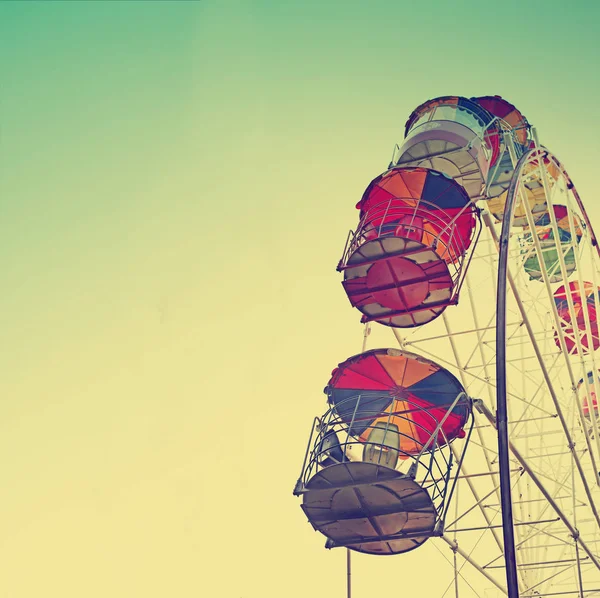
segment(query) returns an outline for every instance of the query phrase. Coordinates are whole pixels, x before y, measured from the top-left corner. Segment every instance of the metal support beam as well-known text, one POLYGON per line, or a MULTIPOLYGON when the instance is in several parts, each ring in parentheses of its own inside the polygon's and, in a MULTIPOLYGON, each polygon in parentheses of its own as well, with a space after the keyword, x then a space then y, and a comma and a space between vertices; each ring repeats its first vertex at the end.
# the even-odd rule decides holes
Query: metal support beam
POLYGON ((459 554, 476 569, 493 584, 501 591, 508 596, 508 592, 505 586, 492 577, 492 576, 470 557, 468 553, 467 553, 458 546, 458 543, 452 540, 445 535, 442 535, 442 539, 451 547, 453 551, 457 552, 459 554))
MULTIPOLYGON (((532 527, 538 524, 545 523, 551 523, 556 522, 560 520, 559 518, 552 518, 554 519, 549 519, 527 522, 520 522, 514 523, 514 526, 530 526, 532 527)), ((458 529, 448 529, 445 531, 451 531, 456 533, 461 532, 476 531, 487 530, 491 528, 488 526, 481 527, 477 527, 458 529)), ((491 526, 493 528, 501 528, 502 524, 491 526)))
MULTIPOLYGON (((515 457, 554 510, 565 526, 571 535, 578 543, 594 564, 600 571, 600 563, 595 555, 581 538, 577 529, 574 527, 569 519, 555 501, 531 467, 512 442, 508 441, 508 447, 515 457)), ((476 406, 494 426, 496 426, 495 419, 491 412, 483 402, 478 400, 476 406)))

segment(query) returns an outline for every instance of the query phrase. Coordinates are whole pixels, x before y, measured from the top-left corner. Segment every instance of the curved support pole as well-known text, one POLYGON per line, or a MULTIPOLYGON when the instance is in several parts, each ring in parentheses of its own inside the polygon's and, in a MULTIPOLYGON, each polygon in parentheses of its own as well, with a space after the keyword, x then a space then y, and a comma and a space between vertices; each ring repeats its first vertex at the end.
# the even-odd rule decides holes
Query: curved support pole
MULTIPOLYGON (((519 179, 525 164, 536 154, 541 161, 542 152, 538 149, 532 149, 524 153, 516 164, 514 149, 509 139, 509 149, 513 158, 514 174, 508 190, 503 219, 499 247, 496 334, 497 419, 498 443, 499 450, 500 486, 507 581, 509 598, 519 598, 511 496, 508 430, 507 426, 506 349, 506 305, 509 280, 508 267, 509 241, 519 179)), ((593 244, 600 253, 593 230, 574 187, 561 165, 557 163, 569 181, 569 186, 584 216, 593 244)), ((586 491, 596 518, 600 524, 586 481, 582 473, 579 461, 575 455, 575 460, 586 487, 586 491)), ((572 442, 559 406, 557 406, 557 411, 571 447, 572 442)))
POLYGON ((512 508, 508 430, 506 372, 506 326, 509 242, 511 224, 515 207, 516 190, 522 165, 529 159, 531 152, 526 152, 515 166, 514 174, 509 187, 504 212, 499 248, 498 282, 497 289, 496 346, 496 388, 497 412, 496 416, 498 439, 498 456, 500 476, 500 489, 504 546, 507 582, 507 593, 509 598, 519 598, 519 593, 512 508))

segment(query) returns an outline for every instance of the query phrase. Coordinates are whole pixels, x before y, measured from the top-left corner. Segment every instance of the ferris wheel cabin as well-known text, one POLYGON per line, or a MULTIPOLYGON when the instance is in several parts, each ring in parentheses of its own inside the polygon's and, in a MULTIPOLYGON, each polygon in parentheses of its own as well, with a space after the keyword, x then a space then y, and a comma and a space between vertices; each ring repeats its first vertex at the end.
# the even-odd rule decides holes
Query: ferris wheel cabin
MULTIPOLYGON (((557 165, 548 158, 548 151, 541 150, 541 158, 531 160, 525 167, 521 183, 523 198, 515 208, 512 223, 513 227, 528 227, 524 201, 527 201, 530 210, 536 219, 549 209, 546 202, 546 192, 552 191, 560 175, 557 165), (545 173, 540 172, 542 167, 545 173)), ((504 190, 498 197, 492 197, 486 202, 486 206, 499 223, 503 219, 508 191, 504 190)))
POLYGON ((484 195, 485 183, 491 166, 496 163, 502 150, 499 129, 492 115, 475 101, 460 97, 448 96, 429 100, 414 110, 405 126, 405 139, 393 160, 395 166, 419 166, 433 169, 445 173, 461 185, 472 199, 482 199, 484 195))
POLYGON ((313 527, 328 538, 326 546, 331 548, 344 546, 353 550, 373 554, 397 554, 413 550, 431 537, 442 533, 448 495, 451 491, 449 475, 453 457, 447 446, 456 438, 465 438, 464 428, 471 413, 470 401, 456 378, 435 363, 413 354, 391 349, 377 349, 351 357, 336 368, 325 390, 331 408, 313 426, 303 469, 294 493, 303 497, 302 507, 313 527))
MULTIPOLYGON (((582 290, 577 281, 573 281, 566 285, 561 286, 554 292, 554 300, 560 320, 560 324, 564 337, 567 350, 569 354, 579 354, 578 340, 584 354, 597 350, 600 346, 600 338, 597 317, 597 310, 600 305, 600 289, 594 289, 594 285, 590 282, 585 282, 582 290), (575 319, 570 315, 575 312, 575 319), (573 306, 573 310, 570 309, 570 302, 573 306)), ((555 343, 560 348, 559 334, 555 331, 555 343)))
POLYGON ((344 274, 343 286, 352 305, 363 313, 362 322, 375 321, 388 326, 407 328, 424 324, 439 316, 447 306, 456 303, 463 273, 479 222, 479 213, 462 187, 445 174, 425 168, 393 168, 372 181, 357 206, 361 216, 357 230, 351 233, 338 267, 344 274))
MULTIPOLYGON (((524 115, 512 104, 499 96, 483 96, 472 99, 495 119, 496 127, 489 130, 489 134, 493 137, 502 132, 511 134, 517 158, 530 146, 529 134, 530 126, 524 115)), ((492 160, 492 167, 488 173, 486 184, 486 197, 493 198, 506 193, 514 172, 514 168, 508 148, 501 142, 495 145, 501 146, 498 159, 492 160)))

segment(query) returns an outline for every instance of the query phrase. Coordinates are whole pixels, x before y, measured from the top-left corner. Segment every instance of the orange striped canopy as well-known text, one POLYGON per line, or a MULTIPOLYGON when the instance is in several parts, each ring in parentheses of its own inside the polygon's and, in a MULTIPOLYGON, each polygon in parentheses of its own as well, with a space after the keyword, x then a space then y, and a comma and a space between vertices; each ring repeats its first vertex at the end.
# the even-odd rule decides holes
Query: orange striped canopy
POLYGON ((476 221, 475 216, 476 210, 465 190, 450 177, 443 173, 430 169, 396 167, 381 174, 370 183, 356 207, 360 210, 361 219, 367 219, 373 229, 386 230, 396 227, 395 236, 402 236, 416 240, 428 246, 436 246, 436 252, 448 262, 452 262, 462 257, 470 245, 476 221))

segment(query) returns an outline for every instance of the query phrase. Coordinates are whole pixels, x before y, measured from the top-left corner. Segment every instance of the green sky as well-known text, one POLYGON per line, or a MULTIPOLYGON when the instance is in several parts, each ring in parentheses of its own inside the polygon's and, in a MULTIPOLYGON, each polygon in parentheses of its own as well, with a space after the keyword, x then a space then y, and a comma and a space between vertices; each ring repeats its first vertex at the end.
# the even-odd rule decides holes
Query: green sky
MULTIPOLYGON (((359 314, 350 308, 335 270, 348 230, 356 224, 355 204, 370 180, 385 169, 411 109, 435 95, 500 94, 516 104, 538 128, 541 140, 565 162, 598 229, 600 214, 595 178, 600 160, 596 103, 600 90, 597 2, 441 2, 308 0, 301 2, 203 0, 196 2, 0 2, 0 328, 0 461, 3 480, 0 502, 0 598, 214 597, 218 598, 343 597, 344 552, 325 552, 291 492, 298 474, 312 417, 325 408, 323 388, 334 365, 361 349, 359 314)), ((356 598, 391 589, 416 594, 433 562, 441 573, 426 586, 433 597, 444 591, 451 571, 433 547, 392 560, 358 556, 355 561, 356 598)))

